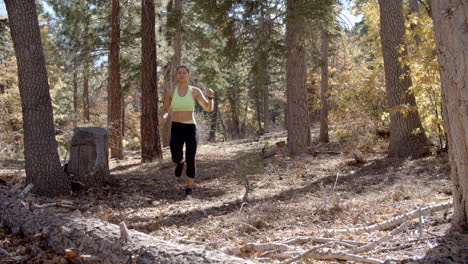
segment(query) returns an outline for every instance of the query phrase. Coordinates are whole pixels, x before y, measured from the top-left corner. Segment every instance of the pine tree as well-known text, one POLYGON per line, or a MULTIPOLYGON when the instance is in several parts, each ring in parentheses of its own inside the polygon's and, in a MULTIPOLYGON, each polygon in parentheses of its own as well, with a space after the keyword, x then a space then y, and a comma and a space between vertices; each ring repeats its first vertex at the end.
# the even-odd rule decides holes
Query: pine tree
POLYGON ((162 159, 162 152, 160 144, 158 117, 158 93, 157 78, 156 45, 155 22, 155 8, 153 0, 142 0, 142 19, 141 24, 142 46, 142 89, 141 104, 142 108, 141 119, 141 152, 142 162, 150 162, 162 159))
POLYGON ((12 37, 15 51, 18 62, 18 68, 19 86, 21 94, 23 117, 25 167, 27 184, 33 183, 33 192, 44 195, 54 195, 67 193, 72 189, 67 176, 61 167, 55 137, 55 131, 53 121, 53 114, 44 55, 41 40, 35 2, 27 0, 5 0, 8 13, 12 37))
POLYGON ((406 51, 401 52, 398 48, 403 47, 403 39, 405 32, 402 0, 379 0, 381 28, 381 39, 384 62, 385 75, 388 105, 390 109, 390 133, 389 156, 394 157, 418 157, 427 153, 428 141, 421 123, 414 95, 409 90, 412 84, 411 77, 407 66, 402 66, 400 62, 402 56, 406 55, 406 51))
POLYGON ((431 0, 432 13, 440 68, 443 99, 444 118, 445 128, 448 135, 450 160, 452 179, 454 186, 453 200, 454 204, 453 230, 458 231, 467 230, 468 226, 468 118, 468 89, 467 82, 468 70, 466 66, 468 62, 468 49, 466 42, 468 35, 466 28, 466 18, 468 15, 468 10, 466 4, 461 1, 447 0, 431 0))
POLYGON ((122 90, 120 80, 120 7, 119 0, 112 0, 111 26, 112 24, 109 58, 109 83, 108 108, 109 112, 108 117, 108 124, 111 158, 123 159, 123 139, 122 94, 122 90))

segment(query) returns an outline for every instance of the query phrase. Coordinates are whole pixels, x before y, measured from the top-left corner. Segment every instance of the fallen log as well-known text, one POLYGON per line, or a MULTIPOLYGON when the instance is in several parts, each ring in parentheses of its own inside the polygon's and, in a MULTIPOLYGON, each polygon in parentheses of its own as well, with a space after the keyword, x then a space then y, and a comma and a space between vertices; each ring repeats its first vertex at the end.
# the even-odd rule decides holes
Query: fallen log
POLYGON ((169 263, 252 263, 251 261, 230 256, 216 250, 209 250, 199 246, 182 245, 169 241, 157 239, 147 234, 133 230, 128 230, 128 237, 122 238, 119 226, 96 219, 85 218, 78 214, 72 214, 54 207, 39 208, 35 207, 30 207, 15 194, 8 191, 0 190, 0 221, 5 226, 18 229, 25 235, 33 239, 41 239, 58 253, 65 253, 70 249, 76 249, 82 261, 90 262, 97 260, 101 263, 115 264, 120 263, 169 263))

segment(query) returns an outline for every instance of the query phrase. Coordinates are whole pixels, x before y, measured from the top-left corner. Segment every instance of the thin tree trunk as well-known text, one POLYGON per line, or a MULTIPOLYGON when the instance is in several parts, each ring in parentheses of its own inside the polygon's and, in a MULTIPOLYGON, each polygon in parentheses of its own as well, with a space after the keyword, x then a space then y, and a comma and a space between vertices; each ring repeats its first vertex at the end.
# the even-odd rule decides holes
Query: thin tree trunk
POLYGON ((23 118, 25 167, 27 184, 34 184, 32 191, 38 194, 51 195, 66 194, 72 189, 67 176, 61 167, 56 143, 52 107, 45 61, 40 32, 35 2, 27 0, 6 0, 5 2, 8 13, 11 32, 15 53, 17 58, 18 76, 23 118))
POLYGON ((329 142, 328 115, 328 107, 329 109, 328 100, 329 95, 328 86, 328 78, 329 80, 328 71, 328 60, 329 38, 328 33, 324 27, 322 27, 321 32, 321 83, 320 81, 321 91, 320 95, 321 101, 320 124, 319 142, 329 142))
POLYGON ((212 142, 216 141, 216 134, 218 119, 218 110, 219 112, 218 100, 216 96, 214 99, 214 107, 213 111, 211 115, 211 123, 208 141, 212 142))
MULTIPOLYGON (((229 134, 231 134, 232 138, 236 139, 240 138, 240 130, 239 111, 239 107, 237 98, 236 93, 235 91, 228 91, 228 93, 227 98, 230 105, 230 118, 232 122, 232 126, 231 130, 229 134)), ((231 89, 236 89, 236 87, 232 87, 231 89)))
POLYGON ((262 87, 256 87, 254 91, 254 98, 256 114, 256 117, 258 128, 257 134, 263 134, 262 121, 262 111, 263 109, 261 103, 260 97, 264 98, 263 97, 261 94, 262 91, 263 93, 263 89, 260 91, 256 89, 262 87))
POLYGON ((381 35, 381 39, 383 55, 388 105, 390 109, 390 132, 389 157, 418 157, 428 152, 428 141, 421 123, 414 95, 409 90, 412 84, 408 66, 401 65, 400 59, 406 55, 407 51, 399 52, 399 47, 403 46, 403 40, 405 31, 404 24, 403 8, 401 0, 379 0, 380 11, 381 35))
POLYGON ((77 126, 78 116, 78 75, 76 69, 76 65, 73 74, 73 114, 73 127, 75 127, 77 126))
POLYGON ((453 198, 454 204, 453 229, 455 231, 467 230, 468 226, 468 107, 468 46, 467 44, 468 34, 466 21, 468 16, 468 6, 466 2, 455 0, 431 0, 432 14, 434 25, 435 36, 437 47, 440 75, 441 73, 442 97, 442 102, 444 114, 444 122, 448 137, 449 153, 452 179, 454 186, 453 198))
POLYGON ((123 159, 123 150, 122 121, 122 93, 120 79, 120 16, 119 18, 120 10, 119 0, 112 0, 112 7, 111 24, 112 26, 109 59, 110 68, 109 71, 110 76, 109 81, 109 112, 108 126, 111 156, 110 158, 123 159))
POLYGON ((303 153, 307 151, 311 141, 310 136, 309 118, 308 115, 306 83, 306 62, 304 38, 304 30, 305 20, 304 15, 299 12, 303 4, 303 0, 287 0, 287 15, 286 32, 287 54, 287 73, 286 77, 287 81, 287 128, 288 132, 287 141, 288 148, 291 155, 303 153))
POLYGON ((87 123, 88 122, 90 121, 90 116, 89 97, 89 66, 88 62, 85 62, 84 68, 83 79, 83 117, 87 123))
POLYGON ((154 160, 162 160, 162 153, 159 135, 158 110, 157 71, 156 73, 157 63, 155 21, 155 6, 153 0, 142 0, 142 20, 141 24, 142 44, 142 95, 141 130, 141 152, 142 162, 151 162, 154 160))
MULTIPOLYGON (((409 8, 410 14, 418 14, 419 12, 419 5, 418 0, 409 0, 409 2, 410 10, 409 8)), ((416 34, 415 39, 416 45, 419 45, 421 41, 420 37, 417 35, 416 34)), ((412 30, 416 30, 417 26, 417 25, 413 23, 410 25, 411 29, 412 30)))

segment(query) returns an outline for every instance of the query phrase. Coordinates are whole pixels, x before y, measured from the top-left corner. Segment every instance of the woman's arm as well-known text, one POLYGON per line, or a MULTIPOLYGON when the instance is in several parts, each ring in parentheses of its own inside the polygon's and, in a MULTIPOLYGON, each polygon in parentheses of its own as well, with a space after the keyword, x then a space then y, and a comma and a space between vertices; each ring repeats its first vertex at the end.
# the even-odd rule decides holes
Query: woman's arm
POLYGON ((206 97, 200 89, 195 87, 194 89, 195 93, 195 97, 199 103, 205 110, 209 112, 213 111, 214 107, 214 92, 212 89, 208 88, 206 90, 206 97))
POLYGON ((163 124, 167 122, 168 115, 171 105, 172 97, 173 93, 173 89, 168 89, 165 94, 163 105, 162 118, 160 119, 160 123, 163 124))

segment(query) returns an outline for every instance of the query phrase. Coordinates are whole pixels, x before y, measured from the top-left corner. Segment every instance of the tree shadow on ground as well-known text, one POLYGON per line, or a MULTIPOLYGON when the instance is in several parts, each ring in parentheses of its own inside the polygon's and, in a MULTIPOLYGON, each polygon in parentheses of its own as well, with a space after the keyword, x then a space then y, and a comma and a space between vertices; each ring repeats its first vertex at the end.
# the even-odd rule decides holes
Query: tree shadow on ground
MULTIPOLYGON (((394 184, 401 177, 396 173, 386 179, 382 179, 382 175, 386 173, 388 169, 395 169, 400 167, 404 160, 400 159, 378 159, 370 162, 359 167, 352 167, 357 172, 350 174, 344 174, 339 177, 339 183, 341 187, 337 188, 337 191, 358 194, 375 191, 379 189, 385 189, 394 184)), ((175 225, 178 226, 191 225, 210 216, 215 216, 226 215, 238 210, 241 208, 242 202, 238 199, 227 201, 220 205, 216 205, 208 208, 197 208, 174 214, 158 217, 158 227, 175 225)), ((334 184, 336 179, 336 175, 330 175, 316 180, 308 185, 301 188, 294 188, 283 191, 275 195, 267 197, 257 198, 249 200, 249 204, 252 205, 259 203, 292 200, 297 194, 306 193, 312 193, 320 190, 324 186, 329 186, 334 184)), ((209 198, 224 196, 225 191, 209 189, 202 189, 197 191, 199 195, 196 200, 202 201, 209 198)), ((140 226, 146 231, 153 224, 140 226)), ((224 162, 231 163, 231 161, 218 161, 218 165, 222 166, 224 162)), ((181 200, 172 195, 171 198, 173 202, 181 200)), ((204 180, 211 181, 214 177, 208 177, 204 180)), ((148 218, 142 221, 152 221, 148 218)), ((162 193, 165 196, 170 194, 162 193)))

